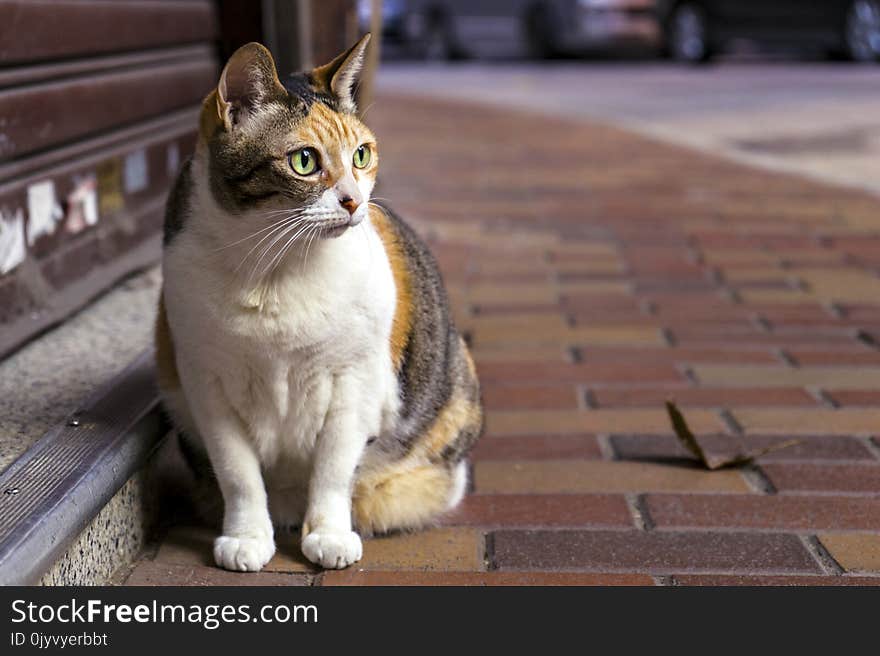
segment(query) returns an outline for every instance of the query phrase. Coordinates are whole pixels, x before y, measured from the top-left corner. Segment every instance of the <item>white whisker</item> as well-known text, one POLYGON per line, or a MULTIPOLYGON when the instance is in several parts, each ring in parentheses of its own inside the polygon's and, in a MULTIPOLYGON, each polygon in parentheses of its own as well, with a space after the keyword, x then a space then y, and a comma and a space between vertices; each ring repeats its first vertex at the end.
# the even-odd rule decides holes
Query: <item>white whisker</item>
POLYGON ((309 253, 312 243, 321 230, 321 226, 319 224, 315 224, 315 228, 310 234, 306 245, 306 249, 304 258, 303 262, 304 262, 303 266, 306 266, 309 253))
MULTIPOLYGON (((295 219, 281 225, 275 230, 268 233, 258 242, 250 250, 244 257, 241 262, 235 270, 236 273, 245 263, 254 251, 265 241, 278 233, 283 234, 289 230, 294 228, 308 219, 301 217, 296 217, 295 219)), ((261 251, 265 255, 266 249, 261 251)), ((270 248, 274 242, 267 247, 270 248)))
MULTIPOLYGON (((256 263, 248 279, 249 281, 253 279, 259 269, 260 264, 265 257, 285 235, 299 227, 303 229, 302 223, 304 221, 307 227, 308 221, 304 218, 301 222, 288 226, 276 236, 272 242, 262 250, 261 254, 256 263)), ((264 276, 268 271, 268 269, 263 271, 260 277, 264 276)))
POLYGON ((298 224, 302 219, 298 219, 288 222, 284 222, 274 227, 276 228, 265 235, 255 244, 251 248, 243 258, 241 262, 235 270, 237 272, 241 267, 245 263, 255 250, 259 248, 261 244, 279 232, 285 230, 289 227, 298 224))
POLYGON ((267 266, 263 274, 266 275, 272 272, 280 265, 287 253, 302 233, 309 229, 311 224, 307 224, 301 227, 294 235, 287 240, 276 255, 275 255, 267 266))
POLYGON ((276 227, 292 219, 298 218, 299 214, 292 214, 292 215, 285 217, 274 223, 255 232, 250 235, 215 250, 212 252, 217 252, 221 251, 248 240, 255 237, 261 233, 276 227))

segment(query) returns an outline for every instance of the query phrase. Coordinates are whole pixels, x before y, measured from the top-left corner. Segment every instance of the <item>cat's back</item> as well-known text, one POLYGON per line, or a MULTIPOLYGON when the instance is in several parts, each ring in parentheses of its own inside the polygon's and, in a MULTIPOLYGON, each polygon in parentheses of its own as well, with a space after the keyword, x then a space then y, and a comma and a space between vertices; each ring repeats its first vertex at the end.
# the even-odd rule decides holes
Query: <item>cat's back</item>
POLYGON ((384 205, 372 212, 371 219, 383 242, 394 275, 397 298, 391 341, 392 358, 401 391, 400 423, 393 439, 396 444, 386 444, 384 448, 408 451, 421 445, 456 459, 474 443, 482 427, 482 415, 478 380, 467 346, 455 327, 440 269, 428 246, 405 220, 384 205))

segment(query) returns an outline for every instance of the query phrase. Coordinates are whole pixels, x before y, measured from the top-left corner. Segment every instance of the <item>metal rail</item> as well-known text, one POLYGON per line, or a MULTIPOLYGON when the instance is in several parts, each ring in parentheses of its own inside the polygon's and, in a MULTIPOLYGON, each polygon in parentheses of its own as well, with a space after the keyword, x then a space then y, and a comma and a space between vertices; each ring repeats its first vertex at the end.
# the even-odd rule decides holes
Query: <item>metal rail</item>
POLYGON ((152 350, 148 350, 135 359, 125 370, 98 390, 67 421, 52 428, 0 475, 0 585, 26 585, 36 583, 131 476, 142 467, 161 442, 168 428, 158 406, 152 350))

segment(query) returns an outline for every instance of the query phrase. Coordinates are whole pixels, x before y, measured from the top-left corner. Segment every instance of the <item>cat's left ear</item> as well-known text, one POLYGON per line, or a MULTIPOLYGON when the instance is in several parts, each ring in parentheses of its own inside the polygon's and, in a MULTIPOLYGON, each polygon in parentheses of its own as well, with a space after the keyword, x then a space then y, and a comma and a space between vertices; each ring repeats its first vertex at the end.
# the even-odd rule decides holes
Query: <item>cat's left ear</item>
POLYGON ((284 94, 284 89, 278 78, 274 61, 268 49, 255 41, 241 47, 233 54, 223 70, 217 88, 217 111, 226 129, 232 129, 245 122, 258 111, 261 104, 284 94))
POLYGON ((356 109, 353 87, 363 66, 365 52, 371 37, 371 33, 366 33, 356 44, 329 63, 313 70, 312 74, 315 81, 339 100, 340 108, 344 111, 354 113, 356 109))

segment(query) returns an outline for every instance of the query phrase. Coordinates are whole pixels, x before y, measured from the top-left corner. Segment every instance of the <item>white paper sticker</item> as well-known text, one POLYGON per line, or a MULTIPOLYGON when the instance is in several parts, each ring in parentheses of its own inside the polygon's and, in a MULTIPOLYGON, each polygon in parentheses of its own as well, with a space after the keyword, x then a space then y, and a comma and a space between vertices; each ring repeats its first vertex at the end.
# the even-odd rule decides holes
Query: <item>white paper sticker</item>
POLYGON ((14 214, 4 208, 0 208, 0 275, 8 273, 24 261, 26 256, 24 222, 24 213, 19 207, 14 214))
POLYGON ((68 212, 66 224, 67 231, 74 234, 96 224, 98 219, 97 179, 96 174, 92 173, 82 176, 76 176, 73 180, 73 189, 67 197, 68 212))
POLYGON ((127 155, 124 162, 124 189, 126 193, 135 193, 143 190, 147 188, 149 184, 148 164, 147 163, 146 153, 144 149, 140 149, 127 155))
POLYGON ((48 180, 30 185, 27 189, 28 219, 27 234, 28 245, 33 245, 40 236, 53 234, 56 228, 56 224, 63 218, 63 211, 56 199, 54 181, 48 180))

